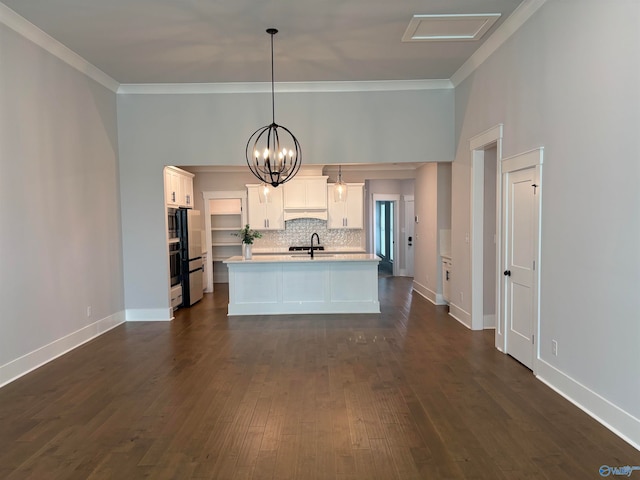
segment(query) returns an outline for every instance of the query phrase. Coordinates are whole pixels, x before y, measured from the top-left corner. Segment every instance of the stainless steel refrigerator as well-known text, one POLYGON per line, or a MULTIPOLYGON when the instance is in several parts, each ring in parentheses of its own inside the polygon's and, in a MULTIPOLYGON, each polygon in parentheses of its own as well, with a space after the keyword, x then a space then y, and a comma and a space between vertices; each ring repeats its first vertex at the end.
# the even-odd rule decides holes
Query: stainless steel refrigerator
POLYGON ((180 246, 181 272, 183 300, 182 307, 187 307, 193 305, 203 297, 203 282, 202 233, 202 219, 201 212, 197 210, 180 208, 176 212, 178 233, 180 246))

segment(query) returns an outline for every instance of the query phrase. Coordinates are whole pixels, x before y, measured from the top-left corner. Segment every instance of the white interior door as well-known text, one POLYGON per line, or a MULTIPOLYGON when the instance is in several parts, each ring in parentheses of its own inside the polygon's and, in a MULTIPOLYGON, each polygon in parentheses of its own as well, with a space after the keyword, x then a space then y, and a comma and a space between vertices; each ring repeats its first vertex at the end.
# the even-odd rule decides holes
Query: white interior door
POLYGON ((504 247, 504 286, 506 338, 507 353, 529 368, 533 368, 535 349, 535 336, 537 328, 537 298, 538 272, 536 266, 538 256, 540 183, 539 178, 539 167, 530 167, 519 170, 503 172, 503 190, 504 194, 503 215, 505 240, 504 247))

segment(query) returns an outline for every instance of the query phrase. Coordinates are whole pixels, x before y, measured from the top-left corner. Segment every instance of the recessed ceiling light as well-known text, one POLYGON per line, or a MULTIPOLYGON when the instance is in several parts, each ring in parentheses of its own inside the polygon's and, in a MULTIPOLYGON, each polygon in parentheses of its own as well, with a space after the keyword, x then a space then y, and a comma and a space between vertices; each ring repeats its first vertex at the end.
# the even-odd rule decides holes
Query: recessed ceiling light
POLYGON ((402 42, 443 41, 472 41, 480 39, 493 24, 494 24, 502 14, 496 13, 494 14, 457 14, 435 15, 414 15, 409 24, 402 38, 402 42))

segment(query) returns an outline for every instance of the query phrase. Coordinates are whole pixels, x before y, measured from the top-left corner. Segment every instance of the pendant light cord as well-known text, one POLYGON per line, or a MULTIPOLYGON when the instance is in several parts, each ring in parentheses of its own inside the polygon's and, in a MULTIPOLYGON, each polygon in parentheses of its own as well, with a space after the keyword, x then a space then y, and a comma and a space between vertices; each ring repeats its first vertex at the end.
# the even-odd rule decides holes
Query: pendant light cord
POLYGON ((275 111, 274 88, 274 53, 273 42, 274 36, 277 31, 276 32, 270 33, 271 37, 271 76, 272 98, 272 123, 275 124, 275 111))

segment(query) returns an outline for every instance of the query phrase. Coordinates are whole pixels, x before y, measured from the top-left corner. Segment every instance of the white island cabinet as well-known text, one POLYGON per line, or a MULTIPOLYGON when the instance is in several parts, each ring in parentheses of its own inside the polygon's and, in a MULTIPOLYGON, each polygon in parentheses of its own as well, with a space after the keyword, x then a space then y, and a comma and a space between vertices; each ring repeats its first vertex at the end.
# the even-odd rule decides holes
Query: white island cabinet
POLYGON ((371 254, 329 254, 317 253, 312 260, 307 254, 283 255, 256 255, 250 260, 245 260, 239 256, 230 258, 225 261, 229 269, 229 296, 228 315, 292 314, 335 313, 380 313, 378 294, 378 277, 377 273, 379 257, 371 254))

